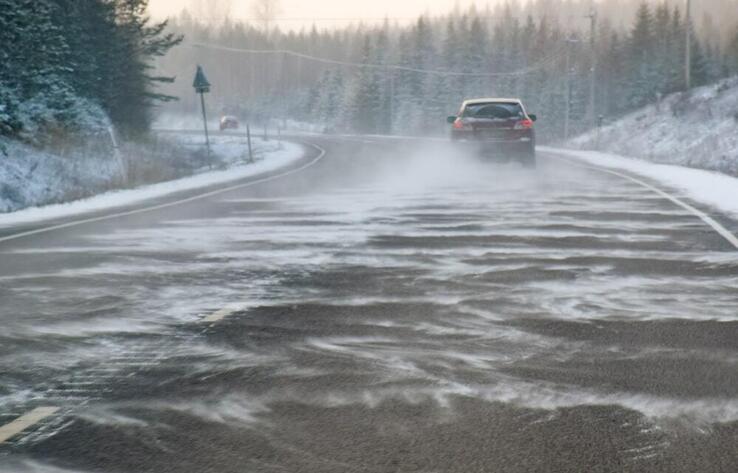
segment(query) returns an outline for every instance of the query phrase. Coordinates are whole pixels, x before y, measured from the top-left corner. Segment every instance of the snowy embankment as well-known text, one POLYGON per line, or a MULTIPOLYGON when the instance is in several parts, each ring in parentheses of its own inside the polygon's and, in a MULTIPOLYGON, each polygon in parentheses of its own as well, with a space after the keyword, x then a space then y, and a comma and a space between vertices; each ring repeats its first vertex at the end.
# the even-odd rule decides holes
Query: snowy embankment
POLYGON ((107 190, 123 180, 123 173, 120 163, 112 157, 110 152, 86 152, 90 150, 79 150, 62 155, 39 150, 26 144, 0 137, 0 214, 17 210, 28 206, 73 200, 107 190))
MULTIPOLYGON (((222 169, 210 170, 207 166, 197 169, 195 175, 129 189, 105 192, 92 197, 56 204, 28 208, 8 213, 0 213, 0 227, 72 215, 133 204, 177 192, 195 189, 246 178, 273 171, 292 164, 303 156, 303 147, 292 143, 254 138, 252 142, 255 162, 248 162, 248 149, 243 136, 215 136, 213 140, 213 153, 222 169)), ((37 151, 24 145, 8 142, 8 155, 0 160, 0 211, 7 210, 10 205, 16 203, 20 194, 29 205, 63 199, 78 187, 88 193, 98 185, 103 188, 120 175, 120 166, 110 158, 86 158, 82 160, 68 159, 37 151), (10 201, 4 198, 4 192, 14 194, 15 199, 10 201)), ((194 135, 181 135, 176 138, 183 147, 201 147, 202 138, 194 135)))
POLYGON ((571 140, 566 146, 577 150, 540 147, 541 150, 560 154, 602 166, 624 170, 655 180, 681 192, 687 197, 738 217, 738 76, 712 85, 695 89, 690 92, 670 95, 657 104, 646 107, 602 128, 599 135, 594 131, 571 140), (601 151, 583 151, 594 149, 601 151))
POLYGON ((728 214, 734 218, 738 218, 738 178, 712 171, 690 168, 683 166, 652 163, 639 159, 630 158, 601 152, 572 150, 539 146, 539 150, 561 156, 573 158, 603 167, 622 170, 654 180, 680 192, 685 196, 695 201, 703 203, 728 214))
POLYGON ((679 93, 668 96, 656 104, 646 107, 602 128, 599 135, 594 131, 578 137, 568 142, 568 147, 579 149, 597 149, 604 152, 666 164, 672 164, 716 171, 738 177, 738 76, 715 84, 695 89, 687 93, 679 93))

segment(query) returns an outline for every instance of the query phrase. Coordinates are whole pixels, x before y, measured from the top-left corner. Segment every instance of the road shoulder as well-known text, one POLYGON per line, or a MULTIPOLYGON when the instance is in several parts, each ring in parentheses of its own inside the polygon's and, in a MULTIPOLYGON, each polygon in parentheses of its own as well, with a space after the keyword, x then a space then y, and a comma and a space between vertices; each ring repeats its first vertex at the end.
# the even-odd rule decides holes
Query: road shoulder
POLYGON ((124 191, 109 192, 91 198, 64 204, 29 209, 0 216, 0 242, 18 238, 24 236, 111 218, 160 209, 208 197, 244 187, 270 181, 303 169, 313 164, 323 157, 323 150, 314 146, 296 142, 285 142, 285 146, 278 156, 271 156, 258 163, 205 173, 182 179, 124 191))

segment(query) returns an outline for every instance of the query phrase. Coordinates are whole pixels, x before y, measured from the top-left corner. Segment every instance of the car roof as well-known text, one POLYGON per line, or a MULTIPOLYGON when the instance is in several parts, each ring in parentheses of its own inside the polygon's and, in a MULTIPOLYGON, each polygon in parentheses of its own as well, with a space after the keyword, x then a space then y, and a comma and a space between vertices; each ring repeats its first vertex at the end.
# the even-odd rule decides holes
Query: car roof
POLYGON ((463 106, 470 105, 486 103, 514 103, 518 104, 521 103, 521 99, 511 98, 479 98, 475 99, 470 99, 463 102, 463 106))

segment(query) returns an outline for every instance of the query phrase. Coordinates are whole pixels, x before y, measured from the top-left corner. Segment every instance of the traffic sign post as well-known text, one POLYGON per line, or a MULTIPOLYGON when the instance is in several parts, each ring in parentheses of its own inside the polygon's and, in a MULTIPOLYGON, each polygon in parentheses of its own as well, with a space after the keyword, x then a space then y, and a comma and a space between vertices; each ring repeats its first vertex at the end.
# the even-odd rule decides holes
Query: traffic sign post
POLYGON ((203 118, 206 143, 207 157, 209 166, 211 166, 211 155, 207 122, 206 109, 205 107, 204 94, 210 92, 211 85, 205 76, 202 67, 198 64, 193 86, 195 89, 196 93, 200 94, 201 100, 201 105, 203 118))

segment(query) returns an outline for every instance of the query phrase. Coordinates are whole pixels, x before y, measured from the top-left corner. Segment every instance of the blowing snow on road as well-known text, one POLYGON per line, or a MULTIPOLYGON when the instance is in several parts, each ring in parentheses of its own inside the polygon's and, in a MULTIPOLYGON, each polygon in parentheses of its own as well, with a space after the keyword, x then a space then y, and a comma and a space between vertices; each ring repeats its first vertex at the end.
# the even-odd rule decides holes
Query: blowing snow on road
MULTIPOLYGON (((738 413, 736 368, 738 252, 697 216, 647 188, 595 168, 584 168, 541 153, 538 171, 463 157, 443 144, 396 139, 337 137, 310 140, 309 166, 296 173, 186 203, 16 239, 2 243, 1 418, 10 421, 41 406, 58 410, 1 445, 0 469, 11 471, 612 471, 726 471, 735 463, 738 413)), ((735 220, 712 213, 729 228, 736 229, 735 220)))
POLYGON ((373 0, 0 0, 0 383, 0 473, 737 473, 738 466, 738 0, 436 0, 432 2, 373 0))

